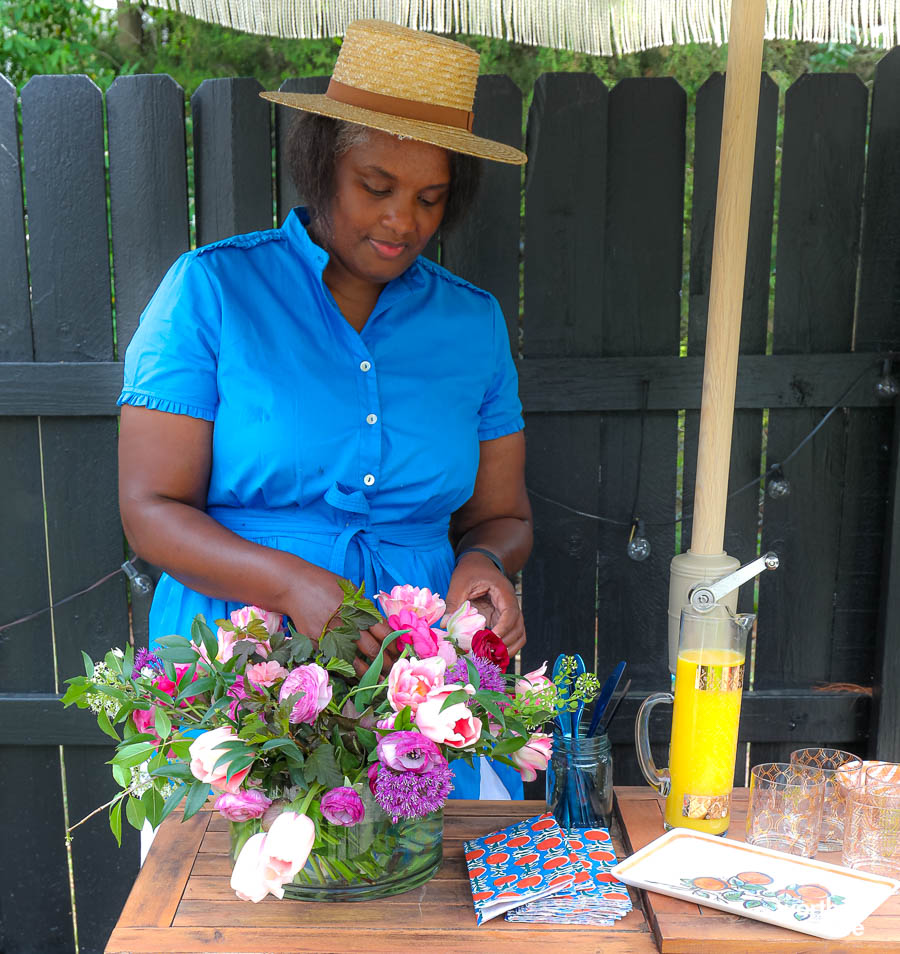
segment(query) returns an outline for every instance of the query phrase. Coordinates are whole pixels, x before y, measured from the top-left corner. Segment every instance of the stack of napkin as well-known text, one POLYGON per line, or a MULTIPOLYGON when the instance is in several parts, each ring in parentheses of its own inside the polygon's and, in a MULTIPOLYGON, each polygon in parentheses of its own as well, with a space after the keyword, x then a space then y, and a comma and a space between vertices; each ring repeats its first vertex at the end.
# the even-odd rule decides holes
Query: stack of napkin
POLYGON ((626 914, 632 907, 626 887, 608 872, 617 862, 608 830, 604 828, 562 830, 549 811, 485 837, 465 842, 465 853, 478 925, 503 913, 509 921, 609 925, 626 914))

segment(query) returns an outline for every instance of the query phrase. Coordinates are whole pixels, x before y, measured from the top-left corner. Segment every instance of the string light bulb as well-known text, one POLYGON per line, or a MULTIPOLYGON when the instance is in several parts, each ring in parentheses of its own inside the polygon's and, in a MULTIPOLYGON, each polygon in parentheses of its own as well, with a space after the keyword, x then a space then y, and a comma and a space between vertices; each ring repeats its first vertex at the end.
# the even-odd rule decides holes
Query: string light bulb
POLYGON ((127 561, 120 566, 131 584, 132 591, 135 595, 146 596, 152 593, 153 587, 153 583, 151 579, 147 574, 139 572, 131 561, 127 561))
POLYGON ((781 467, 776 465, 772 471, 766 486, 766 492, 768 497, 772 499, 779 499, 790 495, 791 491, 791 483, 785 476, 781 467))
POLYGON ((651 552, 651 546, 650 542, 644 535, 644 524, 642 520, 635 518, 631 527, 631 532, 627 546, 626 551, 629 558, 637 562, 641 562, 647 559, 651 552))

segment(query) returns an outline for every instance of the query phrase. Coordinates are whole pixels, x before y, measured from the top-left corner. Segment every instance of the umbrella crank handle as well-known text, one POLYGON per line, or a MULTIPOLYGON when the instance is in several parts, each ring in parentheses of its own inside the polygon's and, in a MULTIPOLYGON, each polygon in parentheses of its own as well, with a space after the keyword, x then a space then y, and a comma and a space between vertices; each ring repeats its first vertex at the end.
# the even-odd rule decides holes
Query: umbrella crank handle
POLYGON ((780 562, 776 553, 770 551, 759 558, 741 567, 732 573, 711 584, 700 584, 692 588, 689 594, 689 601, 693 609, 702 613, 711 611, 716 603, 727 594, 755 577, 765 570, 773 570, 778 568, 780 562))

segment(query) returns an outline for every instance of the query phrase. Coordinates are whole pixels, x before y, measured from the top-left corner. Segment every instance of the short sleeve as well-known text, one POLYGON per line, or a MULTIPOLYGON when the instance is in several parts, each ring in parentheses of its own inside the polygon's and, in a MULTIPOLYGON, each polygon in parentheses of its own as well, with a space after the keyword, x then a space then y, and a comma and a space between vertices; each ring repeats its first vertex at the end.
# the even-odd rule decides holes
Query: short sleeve
POLYGON ((492 298, 492 319, 491 344, 493 359, 493 373, 479 411, 478 439, 482 441, 498 438, 523 429, 522 408, 518 393, 518 376, 511 353, 508 334, 503 314, 496 300, 492 298))
POLYGON ((196 253, 186 253, 172 265, 141 317, 139 326, 126 351, 124 366, 124 386, 117 403, 140 406, 214 421, 218 404, 217 363, 221 326, 221 304, 204 266, 196 253))

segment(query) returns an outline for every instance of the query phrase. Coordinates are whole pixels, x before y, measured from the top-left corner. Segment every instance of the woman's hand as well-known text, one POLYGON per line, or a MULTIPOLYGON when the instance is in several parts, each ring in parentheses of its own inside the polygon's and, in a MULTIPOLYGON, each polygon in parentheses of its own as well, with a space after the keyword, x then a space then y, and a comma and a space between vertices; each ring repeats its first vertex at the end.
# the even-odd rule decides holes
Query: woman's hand
POLYGON ((526 640, 524 622, 516 593, 512 584, 485 555, 472 551, 461 558, 451 578, 446 600, 448 614, 453 612, 464 600, 469 600, 476 610, 485 617, 487 627, 494 631, 504 641, 511 658, 522 648, 526 640))

